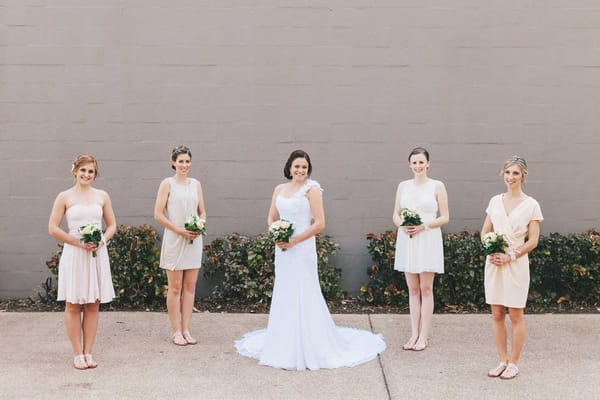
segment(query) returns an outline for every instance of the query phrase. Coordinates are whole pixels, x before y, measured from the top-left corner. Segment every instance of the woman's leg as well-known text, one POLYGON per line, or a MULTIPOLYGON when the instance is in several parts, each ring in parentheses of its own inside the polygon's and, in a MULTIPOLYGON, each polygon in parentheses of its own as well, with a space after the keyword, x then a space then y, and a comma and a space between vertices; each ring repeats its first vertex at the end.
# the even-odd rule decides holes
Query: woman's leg
POLYGON ((500 305, 491 305, 494 340, 499 358, 500 362, 507 362, 508 358, 507 353, 507 332, 505 324, 505 320, 506 310, 504 306, 500 305))
POLYGON ((422 272, 419 279, 420 283, 421 307, 420 312, 421 320, 419 332, 419 337, 415 349, 420 350, 424 349, 428 341, 434 307, 433 288, 433 284, 435 276, 435 273, 431 272, 422 272))
POLYGON ((181 323, 181 298, 183 279, 183 271, 179 270, 167 270, 168 283, 167 302, 167 308, 173 334, 182 331, 181 323))
POLYGON ((199 272, 199 269, 190 269, 184 271, 183 278, 183 294, 181 302, 182 328, 182 332, 189 334, 189 327, 194 305, 196 284, 199 272))
POLYGON ((90 303, 83 306, 83 350, 84 354, 91 354, 97 332, 99 317, 99 302, 94 303, 90 303))
POLYGON ((74 355, 78 355, 83 354, 82 340, 82 336, 81 334, 82 330, 81 315, 81 305, 68 302, 65 302, 65 307, 64 320, 67 334, 72 346, 73 352, 74 355))
POLYGON ((511 348, 511 354, 509 359, 509 363, 516 364, 519 360, 525 340, 526 334, 526 330, 524 316, 524 309, 520 308, 509 308, 509 315, 511 322, 512 327, 511 332, 512 339, 511 348))
POLYGON ((419 274, 405 273, 405 275, 409 293, 409 306, 411 322, 411 336, 407 343, 402 347, 405 349, 412 349, 418 339, 421 317, 421 296, 419 278, 419 274))

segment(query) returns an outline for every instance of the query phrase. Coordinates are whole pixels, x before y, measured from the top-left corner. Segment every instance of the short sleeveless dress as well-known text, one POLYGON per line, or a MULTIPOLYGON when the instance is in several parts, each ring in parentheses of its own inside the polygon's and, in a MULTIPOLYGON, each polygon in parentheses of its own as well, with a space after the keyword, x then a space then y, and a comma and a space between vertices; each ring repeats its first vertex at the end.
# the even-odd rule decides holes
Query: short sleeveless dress
MULTIPOLYGON (((97 256, 93 257, 93 252, 65 243, 63 249, 58 268, 58 289, 57 300, 77 304, 83 304, 100 302, 105 303, 110 302, 115 296, 111 275, 108 253, 106 246, 101 246, 97 251, 97 256)), ((66 210, 65 215, 70 235, 81 239, 79 228, 90 223, 96 223, 101 226, 102 222, 103 210, 101 204, 74 204, 66 210)))
MULTIPOLYGON (((424 231, 410 238, 400 226, 397 235, 394 269, 399 271, 411 273, 431 272, 444 273, 444 262, 442 232, 439 227, 424 231)), ((438 217, 438 205, 436 197, 436 180, 429 179, 424 185, 416 185, 414 180, 407 181, 401 195, 400 208, 407 208, 417 212, 425 225, 438 217)))
MULTIPOLYGON (((164 269, 174 270, 197 269, 201 267, 203 248, 203 244, 202 235, 198 236, 190 245, 189 240, 180 235, 175 232, 165 228, 163 236, 159 266, 164 269)), ((186 221, 193 215, 198 215, 198 185, 200 184, 196 179, 190 178, 190 183, 186 185, 177 183, 173 177, 167 178, 170 185, 170 191, 165 214, 172 223, 177 226, 183 227, 186 221)))
MULTIPOLYGON (((243 338, 235 342, 235 347, 241 355, 258 359, 259 364, 289 370, 315 370, 323 368, 351 367, 373 359, 387 348, 382 335, 363 330, 335 325, 321 291, 318 274, 316 244, 314 236, 283 252, 277 247, 275 253, 275 280, 267 328, 247 333, 243 338)), ((319 183, 309 179, 303 187, 290 198, 277 196, 276 205, 280 218, 293 222, 295 229, 294 236, 300 234, 311 226, 312 214, 306 193, 313 187, 320 190, 319 183)))
MULTIPOLYGON (((493 265, 487 256, 485 265, 484 282, 486 303, 494 305, 501 305, 512 308, 525 308, 527 300, 530 280, 529 263, 528 254, 524 254, 515 260, 500 266, 493 265)), ((528 197, 513 209, 510 214, 506 214, 501 194, 493 197, 490 201, 486 211, 490 218, 493 226, 494 232, 503 234, 511 248, 515 249, 522 245, 528 232, 529 223, 533 220, 542 221, 543 218, 539 204, 534 198, 528 197)))

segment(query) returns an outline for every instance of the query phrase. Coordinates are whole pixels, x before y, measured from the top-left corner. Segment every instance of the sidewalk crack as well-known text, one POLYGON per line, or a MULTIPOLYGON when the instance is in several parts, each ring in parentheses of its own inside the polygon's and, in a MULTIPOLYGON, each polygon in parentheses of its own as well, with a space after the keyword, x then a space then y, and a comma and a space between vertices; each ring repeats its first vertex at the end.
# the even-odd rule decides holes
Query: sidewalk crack
MULTIPOLYGON (((380 369, 383 379, 387 395, 388 400, 392 400, 392 399, 387 379, 383 365, 382 361, 381 354, 378 354, 377 356, 380 369)), ((371 319, 371 314, 367 314, 371 332, 374 333, 373 326, 371 319)))

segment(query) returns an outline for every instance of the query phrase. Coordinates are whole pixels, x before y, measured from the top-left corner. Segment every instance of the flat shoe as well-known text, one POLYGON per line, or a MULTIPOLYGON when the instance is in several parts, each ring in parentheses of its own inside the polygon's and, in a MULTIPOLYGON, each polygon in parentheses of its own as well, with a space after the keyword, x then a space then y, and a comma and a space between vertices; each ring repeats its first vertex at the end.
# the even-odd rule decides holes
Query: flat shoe
POLYGON ((84 358, 88 368, 96 368, 98 365, 93 359, 91 354, 84 354, 84 358))
POLYGON ((172 341, 175 345, 182 346, 186 346, 188 343, 183 336, 181 332, 175 332, 172 336, 172 341))
POLYGON ((516 377, 519 373, 520 372, 518 368, 515 364, 511 363, 509 363, 506 368, 502 373, 500 376, 501 379, 512 379, 516 377))
POLYGON ((507 363, 505 362, 500 362, 497 367, 488 371, 488 376, 491 377, 498 377, 505 371, 507 367, 507 363))
POLYGON ((76 369, 83 370, 88 368, 88 366, 85 360, 85 358, 83 354, 79 354, 81 355, 74 356, 74 366, 76 369))

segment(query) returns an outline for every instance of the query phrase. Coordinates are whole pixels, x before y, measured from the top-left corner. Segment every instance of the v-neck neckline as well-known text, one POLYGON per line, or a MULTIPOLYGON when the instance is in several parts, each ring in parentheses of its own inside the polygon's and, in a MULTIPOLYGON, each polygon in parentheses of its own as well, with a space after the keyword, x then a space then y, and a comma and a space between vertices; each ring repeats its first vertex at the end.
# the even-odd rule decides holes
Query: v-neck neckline
POLYGON ((510 212, 507 212, 507 210, 504 201, 505 194, 502 194, 500 199, 502 204, 503 209, 505 216, 510 217, 514 211, 518 209, 523 203, 528 200, 529 196, 525 195, 525 198, 514 207, 512 208, 510 212))

